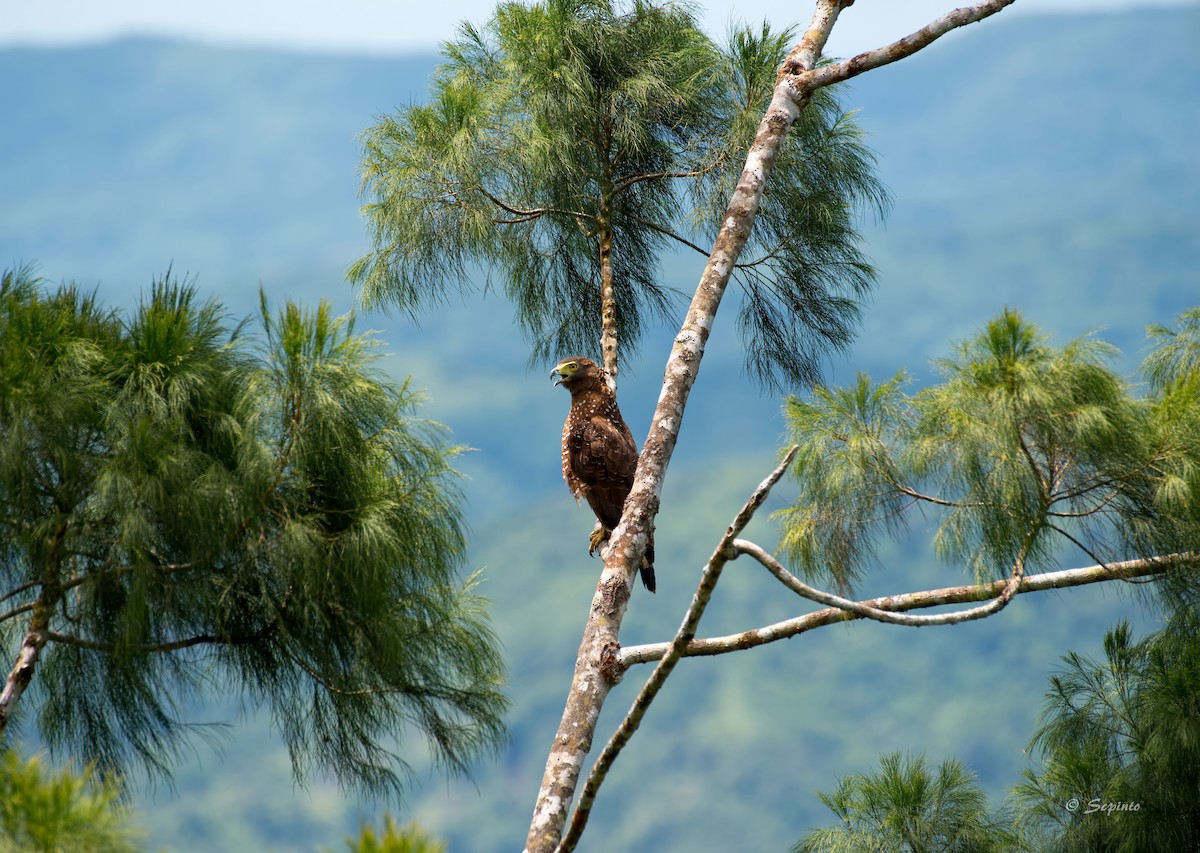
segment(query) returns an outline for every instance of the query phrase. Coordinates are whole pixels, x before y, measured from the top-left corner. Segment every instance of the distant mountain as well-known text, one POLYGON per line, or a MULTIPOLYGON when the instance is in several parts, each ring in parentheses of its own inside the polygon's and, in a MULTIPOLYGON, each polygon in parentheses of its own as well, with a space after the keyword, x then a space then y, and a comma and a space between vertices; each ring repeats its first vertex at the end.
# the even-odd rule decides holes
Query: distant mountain
MULTIPOLYGON (((1010 304, 1061 340, 1099 327, 1135 361, 1147 322, 1168 322, 1200 295, 1200 165, 1193 150, 1200 135, 1200 9, 1114 15, 999 17, 947 38, 913 59, 863 77, 843 94, 865 128, 897 204, 886 224, 865 223, 866 247, 881 275, 852 352, 829 360, 834 379, 863 368, 880 377, 906 367, 927 378, 929 360, 1010 304)), ((0 50, 0 266, 35 261, 45 276, 95 286, 109 303, 128 305, 168 265, 248 313, 261 283, 274 300, 331 298, 343 309, 353 304, 343 271, 369 247, 358 211, 358 135, 375 117, 423 96, 436 56, 354 59, 129 39, 89 48, 0 50)), ((1094 650, 1112 621, 1140 611, 1114 589, 1019 600, 998 619, 937 632, 862 625, 823 631, 750 656, 685 662, 605 785, 584 850, 671 851, 782 850, 826 817, 812 792, 898 748, 961 758, 995 795, 1016 781, 1049 673, 1067 649, 1094 650)), ((390 366, 430 391, 424 414, 451 424, 456 439, 478 449, 463 464, 472 517, 472 565, 482 567, 512 674, 513 744, 498 762, 479 767, 473 783, 423 779, 397 815, 422 821, 459 851, 509 851, 521 842, 565 691, 598 564, 582 555, 590 518, 569 499, 558 474, 558 435, 567 400, 527 359, 506 307, 494 296, 451 303, 419 320, 373 315, 364 319, 387 343, 390 366)), ((659 534, 660 594, 635 597, 623 637, 637 643, 669 637, 719 531, 772 464, 781 427, 778 399, 764 397, 745 382, 730 315, 718 322, 664 492, 659 534)), ((139 800, 155 844, 176 851, 338 848, 341 836, 383 806, 345 800, 331 784, 296 793, 266 721, 250 715, 234 728, 222 759, 201 748, 170 790, 139 800)), ((737 563, 704 625, 705 634, 740 630, 796 614, 798 605, 737 563)), ((652 331, 622 384, 622 407, 638 436, 644 435, 673 328, 652 331)), ((907 545, 890 550, 866 594, 959 582, 962 574, 907 545)), ((701 263, 674 256, 661 265, 662 279, 690 292, 701 263)), ((632 672, 610 701, 600 732, 624 710, 642 673, 632 672)), ((765 545, 775 540, 765 515, 751 531, 765 545)), ((229 719, 219 698, 196 719, 229 719)))
POLYGON ((47 275, 135 288, 170 264, 221 285, 341 270, 365 246, 357 212, 357 136, 375 116, 423 96, 434 57, 381 60, 271 53, 142 40, 128 40, 80 49, 11 49, 0 52, 0 109, 8 129, 0 139, 0 186, 7 202, 0 214, 0 259, 38 259, 47 275))

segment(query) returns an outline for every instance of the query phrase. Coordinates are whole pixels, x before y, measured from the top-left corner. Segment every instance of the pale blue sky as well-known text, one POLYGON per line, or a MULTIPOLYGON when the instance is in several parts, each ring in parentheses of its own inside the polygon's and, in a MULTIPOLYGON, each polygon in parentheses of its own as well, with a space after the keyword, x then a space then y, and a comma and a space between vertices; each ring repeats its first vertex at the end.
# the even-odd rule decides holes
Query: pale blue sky
MULTIPOLYGON (((162 0, 0 0, 0 46, 18 44, 57 44, 96 41, 129 34, 174 36, 201 40, 344 52, 393 53, 432 49, 453 35, 459 20, 485 21, 495 5, 495 0, 418 0, 162 0)), ((833 55, 850 55, 898 38, 968 0, 859 0, 842 15, 828 50, 833 55)), ((792 23, 811 15, 812 4, 806 0, 712 0, 698 4, 709 32, 721 36, 732 16, 753 22, 767 17, 777 24, 792 23)), ((1196 0, 1020 0, 1002 14, 1006 16, 1065 11, 1092 11, 1138 7, 1196 5, 1196 0)))

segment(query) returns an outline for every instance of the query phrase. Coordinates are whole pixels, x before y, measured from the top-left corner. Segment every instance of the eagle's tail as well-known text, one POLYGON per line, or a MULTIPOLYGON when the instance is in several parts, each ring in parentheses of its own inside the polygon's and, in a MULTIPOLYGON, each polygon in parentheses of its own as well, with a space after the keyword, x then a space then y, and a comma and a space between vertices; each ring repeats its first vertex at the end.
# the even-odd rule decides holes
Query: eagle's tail
POLYGON ((656 582, 654 570, 654 550, 653 535, 652 533, 640 566, 640 573, 643 584, 649 592, 655 593, 656 589, 656 582))

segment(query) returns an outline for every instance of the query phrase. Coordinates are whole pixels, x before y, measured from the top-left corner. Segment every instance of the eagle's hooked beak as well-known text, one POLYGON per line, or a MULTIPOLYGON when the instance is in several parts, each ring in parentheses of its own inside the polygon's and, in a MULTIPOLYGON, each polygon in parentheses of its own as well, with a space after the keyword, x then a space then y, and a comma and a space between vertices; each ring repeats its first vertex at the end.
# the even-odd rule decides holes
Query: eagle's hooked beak
POLYGON ((552 385, 555 386, 561 385, 566 376, 561 373, 557 367, 550 372, 550 376, 554 379, 552 385))

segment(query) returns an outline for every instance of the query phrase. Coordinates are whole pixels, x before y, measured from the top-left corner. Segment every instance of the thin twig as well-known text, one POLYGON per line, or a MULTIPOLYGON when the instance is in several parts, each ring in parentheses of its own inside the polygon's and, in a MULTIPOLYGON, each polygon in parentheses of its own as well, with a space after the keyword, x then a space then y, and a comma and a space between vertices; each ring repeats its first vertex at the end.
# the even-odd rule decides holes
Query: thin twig
POLYGON ((40 579, 31 580, 12 589, 3 595, 0 595, 0 601, 4 601, 21 593, 40 585, 43 581, 40 579))
POLYGON ((22 613, 32 611, 35 607, 37 602, 30 602, 14 607, 0 615, 0 622, 6 621, 22 613))
POLYGON ((619 193, 640 182, 654 180, 678 179, 699 177, 711 172, 726 161, 729 157, 725 155, 714 159, 709 165, 685 172, 664 172, 633 175, 623 179, 614 185, 614 193, 619 193))
POLYGON ((640 225, 649 229, 657 232, 673 240, 703 256, 708 257, 709 251, 690 241, 669 228, 660 225, 654 222, 632 214, 626 214, 630 219, 640 225))

